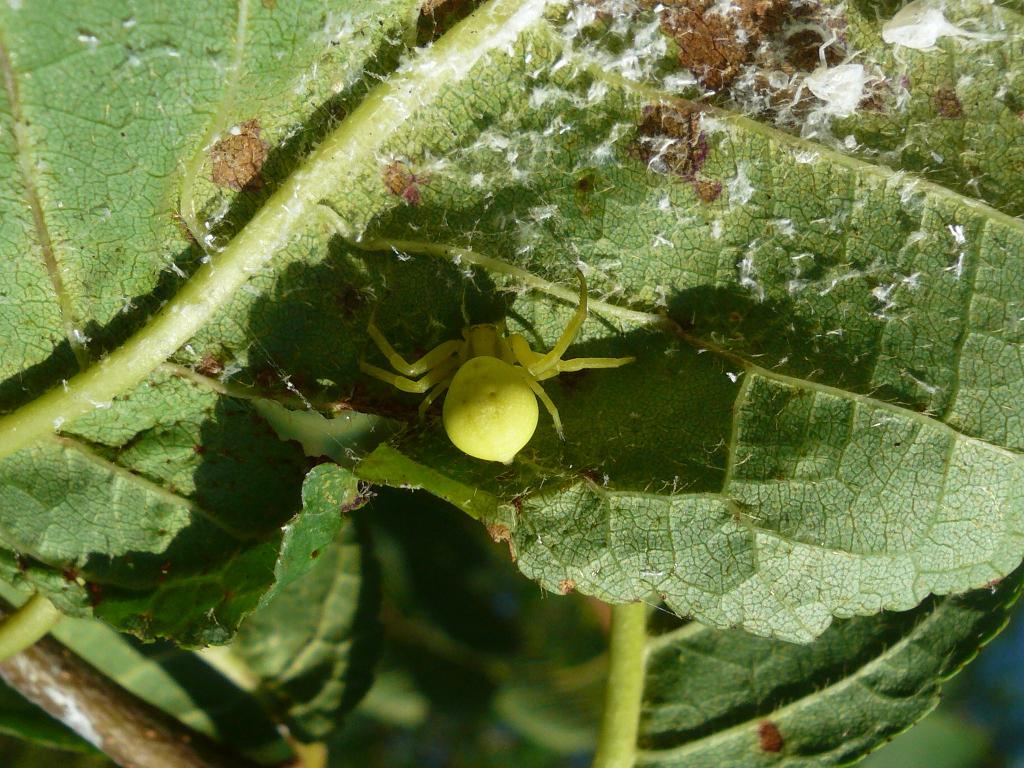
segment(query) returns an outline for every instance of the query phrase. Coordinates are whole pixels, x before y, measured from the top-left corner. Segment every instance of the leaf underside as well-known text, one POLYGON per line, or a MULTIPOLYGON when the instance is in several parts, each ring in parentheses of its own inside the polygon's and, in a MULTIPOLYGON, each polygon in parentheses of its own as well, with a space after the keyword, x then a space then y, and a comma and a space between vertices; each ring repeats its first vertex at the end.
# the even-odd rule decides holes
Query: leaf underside
MULTIPOLYGON (((835 37, 830 65, 855 52, 867 75, 858 109, 842 117, 801 84, 820 61, 801 56, 784 15, 747 29, 733 73, 685 62, 701 41, 650 5, 492 1, 430 46, 415 50, 418 3, 308 0, 286 3, 140 5, 55 11, 45 3, 11 3, 0 9, 0 244, 15 257, 0 273, 0 408, 14 418, 127 340, 162 306, 218 269, 218 257, 255 216, 289 205, 272 195, 297 179, 321 190, 272 255, 167 363, 76 420, 52 419, 53 431, 0 461, 0 575, 19 586, 42 590, 69 614, 95 615, 120 630, 197 645, 229 641, 245 616, 291 590, 330 590, 313 564, 341 529, 339 512, 361 502, 356 480, 426 489, 486 523, 528 576, 553 592, 579 591, 609 602, 657 601, 717 632, 732 627, 774 639, 742 643, 809 642, 827 631, 821 654, 864 654, 930 611, 982 611, 979 593, 938 601, 1006 577, 1020 563, 1024 533, 1024 223, 1023 21, 1018 3, 948 2, 949 21, 993 39, 948 36, 926 51, 885 45, 874 3, 803 3, 795 22, 835 37), (510 468, 476 461, 451 447, 435 414, 416 420, 417 399, 359 374, 359 359, 384 364, 365 331, 371 316, 410 360, 474 322, 504 321, 540 351, 553 345, 574 307, 499 270, 473 268, 436 255, 446 246, 466 248, 571 290, 582 267, 597 305, 568 356, 635 356, 628 367, 568 374, 544 383, 566 426, 563 444, 546 419, 510 468), (279 439, 260 401, 336 414, 352 408, 407 423, 407 430, 334 478, 325 499, 303 498, 303 482, 315 461, 296 442, 279 439), (342 135, 345 174, 329 177, 311 156, 342 135), (922 606, 904 617, 830 621, 922 606)), ((936 663, 919 668, 920 691, 954 670, 936 663)), ((329 454, 360 459, 364 444, 329 454)), ((975 646, 951 637, 957 654, 975 646)))

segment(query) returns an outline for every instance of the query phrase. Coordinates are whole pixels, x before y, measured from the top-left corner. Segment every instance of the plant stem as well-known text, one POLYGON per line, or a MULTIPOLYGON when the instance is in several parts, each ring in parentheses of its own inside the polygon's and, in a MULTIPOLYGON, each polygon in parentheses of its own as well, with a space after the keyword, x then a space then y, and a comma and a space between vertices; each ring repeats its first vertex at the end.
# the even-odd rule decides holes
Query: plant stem
POLYGON ((55 608, 49 600, 39 592, 30 598, 16 611, 5 619, 0 626, 0 663, 30 647, 47 634, 58 622, 63 614, 55 608))
POLYGON ((470 77, 475 63, 495 52, 505 52, 521 31, 540 20, 558 0, 490 0, 405 67, 370 92, 363 101, 282 184, 238 234, 194 274, 176 296, 131 337, 103 359, 0 420, 0 459, 54 432, 76 417, 109 405, 113 398, 139 384, 201 328, 253 274, 257 273, 302 230, 315 207, 349 178, 378 166, 383 147, 410 118, 444 95, 455 83, 470 77))
POLYGON ((630 768, 634 765, 645 669, 646 621, 646 606, 641 602, 613 606, 609 656, 609 667, 604 709, 593 768, 630 768))
MULTIPOLYGON (((54 639, 45 638, 0 664, 0 675, 7 684, 102 751, 118 765, 135 768, 258 768, 254 763, 239 755, 230 753, 204 736, 117 685, 54 639)), ((0 616, 11 609, 0 600, 0 616)))
MULTIPOLYGON (((439 256, 450 260, 457 264, 462 263, 474 264, 492 272, 510 275, 520 280, 524 285, 573 304, 579 301, 579 292, 558 285, 503 260, 485 255, 467 248, 419 241, 380 239, 356 241, 351 244, 365 250, 390 250, 439 256)), ((600 300, 588 300, 588 307, 596 313, 633 323, 648 325, 665 323, 665 318, 661 315, 632 309, 600 300)))

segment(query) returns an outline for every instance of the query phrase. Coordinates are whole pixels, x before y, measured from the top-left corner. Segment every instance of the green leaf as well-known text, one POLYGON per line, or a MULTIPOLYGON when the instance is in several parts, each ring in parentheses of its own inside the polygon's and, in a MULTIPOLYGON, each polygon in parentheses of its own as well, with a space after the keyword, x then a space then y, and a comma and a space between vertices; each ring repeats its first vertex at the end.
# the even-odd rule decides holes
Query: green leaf
MULTIPOLYGON (((389 4, 252 3, 182 6, 171 11, 158 5, 81 9, 72 14, 56 14, 46 4, 0 8, 0 63, 5 87, 0 96, 0 113, 11 129, 3 131, 0 237, 10 251, 32 255, 0 275, 0 409, 12 410, 54 386, 90 412, 70 431, 65 415, 52 416, 46 430, 65 427, 62 438, 37 442, 0 465, 4 568, 9 578, 43 588, 66 612, 95 614, 142 637, 170 637, 189 644, 224 642, 273 583, 281 526, 299 509, 298 486, 306 467, 298 451, 279 442, 249 407, 225 396, 214 379, 176 380, 163 372, 132 389, 160 359, 135 367, 154 348, 151 336, 119 365, 113 355, 89 370, 121 382, 96 398, 77 388, 72 374, 123 342, 207 259, 195 241, 217 248, 217 234, 204 232, 235 197, 234 223, 217 223, 218 234, 238 225, 245 206, 261 203, 259 191, 291 169, 274 146, 287 146, 286 159, 305 153, 373 80, 377 68, 393 68, 416 3, 398 0, 389 4), (240 181, 246 156, 257 158, 251 179, 240 181), (78 87, 85 82, 108 82, 109 88, 78 87)), ((0 453, 9 454, 23 432, 6 421, 0 453)), ((208 370, 223 365, 210 357, 208 370)))
POLYGON ((275 568, 278 590, 296 580, 312 569, 321 552, 334 542, 344 525, 344 515, 365 503, 366 499, 359 496, 357 481, 350 472, 336 465, 327 464, 314 468, 303 481, 302 498, 303 511, 285 529, 280 553, 275 568))
POLYGON ((278 548, 295 525, 281 532, 281 525, 299 511, 296 486, 305 470, 305 461, 296 447, 265 436, 269 430, 245 402, 226 398, 175 375, 160 374, 101 414, 88 416, 74 425, 74 435, 51 440, 19 453, 0 464, 0 495, 6 512, 0 525, 5 541, 19 553, 19 562, 42 564, 63 573, 63 584, 35 578, 38 568, 12 572, 10 579, 27 579, 53 596, 64 609, 78 614, 88 609, 117 627, 145 637, 173 637, 180 642, 195 644, 226 641, 241 618, 255 607, 274 579, 286 576, 276 564, 278 548))
POLYGON ((1021 26, 1021 3, 1001 3, 1012 11, 978 0, 962 0, 942 8, 949 23, 962 29, 994 35, 998 40, 965 43, 951 36, 938 39, 937 50, 924 51, 886 45, 881 38, 876 3, 853 4, 846 11, 845 49, 860 51, 885 74, 886 80, 870 89, 875 108, 858 110, 852 117, 834 120, 830 130, 838 137, 854 136, 856 155, 882 159, 887 163, 922 175, 970 197, 977 197, 1014 216, 1024 213, 1018 175, 1024 159, 1024 124, 1019 115, 1024 108, 1021 26))
POLYGON ((995 587, 955 597, 930 599, 913 611, 839 621, 812 645, 799 646, 691 623, 650 640, 638 766, 740 766, 751 768, 764 765, 824 766, 849 764, 915 723, 937 705, 942 681, 956 673, 1004 624, 1022 586, 1022 572, 1018 571, 995 587))
MULTIPOLYGON (((503 71, 500 113, 458 140, 433 138, 430 110, 417 117, 401 144, 406 157, 453 155, 459 160, 435 175, 417 208, 397 206, 372 223, 378 242, 408 253, 502 259, 551 279, 567 280, 573 267, 564 244, 587 266, 593 288, 643 305, 666 304, 671 334, 637 330, 612 306, 603 327, 593 320, 572 355, 635 355, 635 365, 546 382, 569 436, 563 447, 544 424, 510 472, 498 473, 453 451, 438 425, 405 434, 394 450, 380 449, 356 471, 373 482, 424 487, 493 525, 507 528, 522 571, 553 591, 564 583, 616 603, 657 595, 676 611, 707 623, 805 642, 822 632, 833 617, 911 608, 927 596, 974 589, 1007 574, 1020 562, 1022 519, 1020 348, 1016 288, 1021 282, 1024 229, 1019 220, 944 188, 847 156, 720 109, 671 100, 600 73, 586 61, 599 47, 580 44, 578 66, 544 70, 567 55, 551 29, 521 42, 537 69, 503 71), (509 150, 515 154, 519 181, 504 174, 509 150), (550 131, 552 109, 573 131, 550 131), (722 185, 714 200, 698 182, 722 185), (472 251, 438 247, 438 243, 470 244, 472 251), (548 113, 529 108, 543 95, 548 113)), ((547 349, 567 322, 566 308, 527 294, 510 307, 511 326, 547 349)), ((331 200, 345 222, 360 221, 366 200, 355 194, 331 200)), ((404 343, 428 347, 439 339, 420 333, 404 343)), ((403 337, 398 324, 384 330, 397 345, 403 337)))
POLYGON ((305 454, 313 458, 325 456, 342 465, 351 466, 360 454, 367 452, 386 439, 398 429, 396 423, 380 416, 348 410, 329 419, 315 410, 292 410, 273 400, 257 399, 253 406, 283 440, 294 440, 300 443, 305 454))
MULTIPOLYGON (((367 536, 355 522, 348 524, 338 541, 312 553, 316 562, 303 578, 292 582, 243 624, 231 649, 261 680, 271 707, 286 724, 295 737, 303 741, 319 741, 339 729, 342 716, 352 709, 369 690, 380 645, 380 626, 376 617, 380 599, 379 578, 367 536)), ((337 506, 332 501, 324 503, 330 492, 327 482, 311 477, 306 486, 318 485, 320 490, 307 492, 306 504, 339 518, 337 506)))
MULTIPOLYGON (((681 100, 679 66, 653 7, 599 14, 587 3, 492 0, 426 49, 412 51, 418 2, 301 1, 217 6, 92 8, 57 14, 49 3, 0 8, 0 113, 12 130, 0 132, 0 239, 22 258, 0 276, 0 544, 0 569, 9 580, 41 589, 69 613, 95 614, 122 630, 194 644, 227 641, 242 618, 278 591, 310 589, 312 553, 333 534, 330 513, 295 520, 309 463, 295 444, 279 439, 252 403, 259 399, 332 413, 341 406, 405 421, 409 429, 355 469, 364 480, 424 487, 478 517, 511 546, 522 570, 551 590, 578 590, 616 602, 655 597, 710 624, 808 642, 838 618, 918 605, 931 594, 960 593, 1008 574, 1019 563, 1024 523, 1021 286, 1024 245, 1013 100, 1019 97, 1020 14, 992 7, 1003 38, 985 43, 945 38, 939 50, 900 57, 881 44, 881 22, 864 2, 809 7, 816 23, 865 48, 859 60, 893 90, 882 115, 830 119, 799 74, 763 100, 757 89, 789 70, 755 59, 784 29, 757 29, 734 85, 681 100), (365 329, 371 316, 410 358, 476 322, 506 321, 538 350, 551 347, 572 314, 576 269, 587 272, 593 314, 570 354, 637 357, 629 367, 564 376, 546 383, 567 427, 563 445, 547 420, 510 469, 477 462, 453 450, 436 418, 416 420, 416 400, 359 373, 359 358, 381 361, 365 329), (951 102, 922 92, 906 111, 897 91, 908 60, 921 84, 952 89, 968 119, 948 124, 951 102), (903 127, 921 124, 944 164, 890 141, 903 127)), ((327 502, 350 499, 354 479, 327 469, 336 485, 327 502)), ((949 12, 958 24, 978 6, 971 1, 949 12)))
MULTIPOLYGON (((238 399, 238 389, 212 378, 225 367, 225 344, 194 358, 196 347, 186 345, 181 356, 198 370, 153 370, 222 306, 231 292, 291 240, 298 244, 288 254, 306 256, 328 243, 297 232, 309 223, 289 201, 302 189, 309 210, 338 179, 330 166, 345 167, 348 148, 374 155, 353 121, 331 134, 336 119, 376 81, 376 67, 394 67, 401 38, 412 31, 414 3, 334 8, 314 2, 280 11, 272 4, 239 4, 237 19, 199 14, 207 34, 178 42, 183 25, 153 9, 128 18, 116 10, 96 10, 71 20, 34 9, 5 8, 0 23, 5 31, 2 64, 13 131, 6 201, 32 222, 9 241, 38 240, 40 257, 3 289, 5 317, 18 369, 7 371, 3 403, 14 410, 2 419, 2 477, 4 564, 9 578, 42 587, 67 612, 94 612, 120 629, 192 644, 224 642, 272 585, 280 528, 297 508, 298 453, 277 441, 238 399), (62 116, 47 135, 39 133, 57 113, 36 116, 27 105, 54 102, 53 91, 69 82, 69 60, 82 56, 89 78, 118 82, 113 101, 82 88, 70 109, 84 129, 67 128, 62 116), (111 199, 108 207, 44 195, 36 176, 50 151, 89 154, 89 160, 46 182, 111 199), (150 159, 125 188, 108 182, 125 174, 84 150, 117 132, 117 162, 136 153, 150 159), (129 242, 142 256, 108 263, 117 267, 90 283, 97 250, 109 242, 129 242), (177 127, 155 146, 138 112, 144 104, 161 114, 174 113, 177 127), (288 175, 315 143, 332 163, 312 160, 321 192, 288 175), (189 238, 215 251, 251 217, 266 223, 241 229, 255 241, 225 246, 214 268, 189 238), (41 65, 34 57, 45 40, 57 63, 41 77, 21 77, 41 65), (171 295, 172 300, 139 331, 93 366, 88 358, 120 343, 171 295), (54 325, 34 309, 45 294, 63 314, 54 325), (75 303, 98 294, 108 303, 82 308, 75 303), (67 347, 86 371, 72 377, 67 347), (48 380, 51 392, 18 408, 48 380), (196 269, 196 277, 181 288, 177 276, 196 269), (117 236, 116 231, 145 235, 143 243, 117 236), (280 143, 280 154, 263 156, 271 140, 280 143), (182 256, 176 265, 167 250, 176 243, 182 256), (56 333, 63 327, 69 339, 62 348, 56 333), (244 184, 237 179, 246 169, 256 171, 244 184), (151 231, 164 220, 164 236, 151 231)), ((475 55, 479 60, 503 42, 484 35, 475 55)), ((256 389, 242 387, 242 403, 269 386, 261 381, 256 389)), ((224 317, 237 331, 245 314, 229 314, 224 317)), ((369 98, 363 112, 371 122, 378 117, 369 98)), ((483 21, 499 28, 502 14, 483 21)))
MULTIPOLYGON (((3 36, 0 60, 6 86, 0 97, 0 113, 10 130, 3 131, 0 175, 4 180, 1 238, 9 252, 32 254, 0 277, 0 295, 4 296, 0 335, 8 346, 0 367, 0 404, 8 408, 74 371, 73 347, 84 360, 118 342, 181 283, 174 272, 194 270, 197 254, 179 221, 198 232, 203 210, 235 195, 228 181, 231 161, 216 175, 209 147, 232 127, 256 118, 258 127, 248 146, 257 152, 290 140, 293 152, 307 148, 313 139, 304 127, 328 121, 376 67, 394 58, 396 40, 413 21, 414 2, 398 0, 385 3, 187 3, 169 9, 158 3, 76 9, 74 14, 57 14, 47 2, 0 8, 3 36), (104 90, 75 86, 86 82, 108 82, 104 90)), ((253 185, 282 171, 272 152, 253 185)))

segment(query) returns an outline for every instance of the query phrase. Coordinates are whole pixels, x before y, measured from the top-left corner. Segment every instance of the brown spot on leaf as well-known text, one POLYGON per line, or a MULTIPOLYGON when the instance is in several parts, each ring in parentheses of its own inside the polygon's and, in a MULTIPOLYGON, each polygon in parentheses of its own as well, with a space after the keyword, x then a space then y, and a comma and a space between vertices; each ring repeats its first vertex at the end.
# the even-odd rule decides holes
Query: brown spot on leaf
POLYGON ((86 587, 89 595, 89 599, 92 606, 96 606, 103 602, 104 598, 104 591, 102 585, 94 582, 87 582, 86 587))
POLYGON ((195 370, 202 375, 209 377, 215 377, 220 375, 224 370, 224 363, 211 354, 207 354, 202 359, 195 370))
POLYGON ((729 85, 740 73, 744 65, 750 61, 764 38, 779 28, 790 11, 790 0, 735 0, 727 11, 717 0, 642 0, 646 6, 660 8, 660 21, 663 32, 675 40, 679 48, 678 58, 681 65, 691 71, 704 86, 718 91, 729 85))
POLYGON ((933 103, 938 114, 942 117, 948 119, 955 119, 963 117, 963 106, 954 89, 948 87, 938 88, 933 97, 933 103))
POLYGON ((875 87, 870 90, 864 97, 858 105, 858 109, 878 113, 883 113, 887 111, 886 100, 886 96, 884 92, 875 87))
POLYGON ((260 139, 261 128, 259 120, 254 118, 231 129, 228 135, 217 142, 211 150, 212 172, 212 180, 216 185, 236 190, 240 190, 247 187, 258 188, 262 187, 261 169, 268 156, 269 147, 267 143, 260 139))
MULTIPOLYGON (((820 55, 821 47, 826 42, 819 30, 805 27, 786 38, 786 55, 785 59, 794 69, 809 72, 818 68, 822 64, 820 55)), ((838 64, 843 58, 843 51, 834 44, 824 49, 825 65, 832 66, 838 64)))
POLYGON ((510 529, 504 524, 486 524, 486 529, 489 536, 496 542, 510 541, 511 539, 510 529))
POLYGON ((277 0, 261 0, 261 5, 265 8, 269 10, 275 10, 277 7, 277 0))
POLYGON ((170 214, 173 221, 185 238, 192 245, 198 245, 198 242, 186 223, 178 211, 170 214))
POLYGON ((159 569, 159 574, 157 578, 157 583, 162 583, 166 580, 171 569, 172 565, 171 561, 166 561, 162 563, 159 569))
POLYGON ((78 572, 76 568, 72 566, 67 566, 61 570, 61 575, 66 581, 71 582, 76 581, 78 577, 78 572))
POLYGON ((370 485, 360 482, 357 488, 356 494, 350 501, 339 506, 339 514, 343 516, 348 514, 362 507, 377 495, 370 485))
POLYGON ((769 721, 764 721, 758 725, 758 735, 760 748, 766 752, 777 753, 781 751, 784 744, 784 741, 778 727, 773 723, 769 721))
POLYGON ((701 129, 701 111, 685 105, 659 104, 644 108, 639 130, 638 148, 640 156, 651 168, 663 170, 691 182, 706 162, 709 150, 706 135, 701 129))
POLYGON ((575 590, 576 586, 576 582, 572 579, 567 578, 560 581, 558 585, 558 592, 562 595, 567 595, 575 590))
POLYGON ((406 163, 396 160, 387 165, 383 173, 383 180, 386 187, 391 194, 401 197, 406 203, 412 206, 420 205, 421 199, 420 186, 429 184, 428 177, 415 174, 406 163))
POLYGON ((579 175, 574 184, 574 195, 577 207, 583 215, 588 216, 592 214, 592 206, 591 195, 594 191, 596 187, 596 176, 595 172, 588 170, 579 175))
POLYGON ((695 179, 693 183, 694 190, 700 199, 706 203, 711 203, 718 199, 721 195, 723 189, 723 185, 720 181, 708 179, 695 179))
POLYGON ((314 560, 318 558, 320 555, 320 550, 318 549, 314 549, 310 554, 310 558, 314 560))

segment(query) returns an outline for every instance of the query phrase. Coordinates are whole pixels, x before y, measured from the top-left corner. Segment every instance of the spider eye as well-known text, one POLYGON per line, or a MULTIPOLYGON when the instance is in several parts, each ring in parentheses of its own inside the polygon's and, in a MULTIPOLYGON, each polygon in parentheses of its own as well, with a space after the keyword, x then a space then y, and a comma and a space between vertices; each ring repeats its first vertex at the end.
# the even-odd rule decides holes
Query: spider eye
POLYGON ((531 438, 537 426, 539 413, 536 397, 520 371, 497 358, 487 356, 472 358, 462 365, 452 380, 443 408, 443 421, 447 434, 455 446, 467 454, 476 458, 508 464, 531 438))

